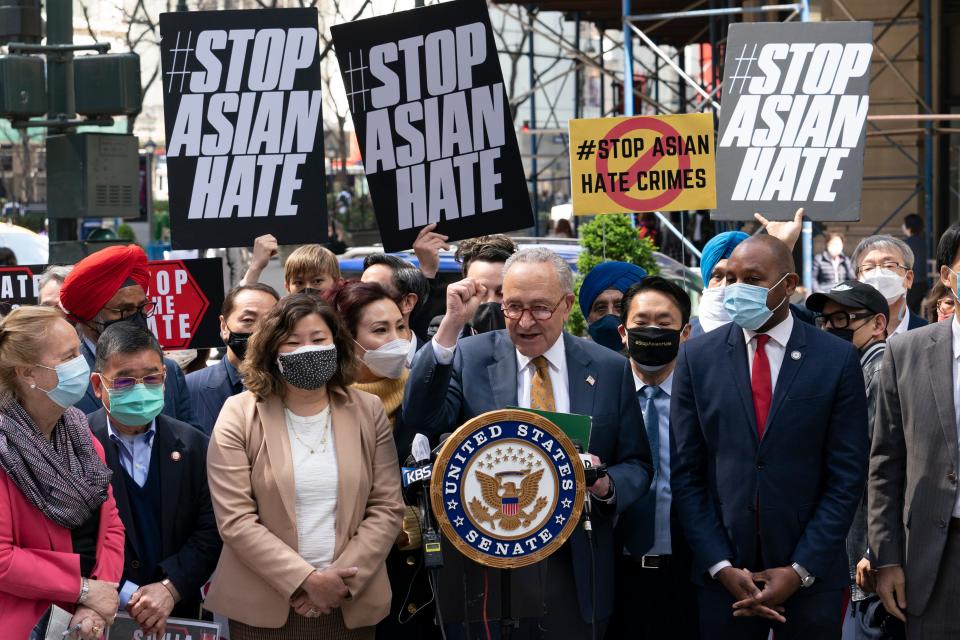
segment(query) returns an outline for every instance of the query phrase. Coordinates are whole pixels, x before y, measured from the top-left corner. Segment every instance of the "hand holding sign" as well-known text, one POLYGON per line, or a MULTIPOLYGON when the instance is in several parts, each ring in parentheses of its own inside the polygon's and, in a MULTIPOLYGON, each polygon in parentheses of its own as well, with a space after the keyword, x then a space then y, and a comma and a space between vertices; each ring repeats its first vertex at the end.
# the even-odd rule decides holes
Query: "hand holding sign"
POLYGON ((755 219, 760 223, 765 231, 770 235, 784 242, 788 247, 792 251, 801 233, 804 208, 801 207, 795 212, 793 221, 771 221, 758 212, 754 214, 755 219))
POLYGON ((449 250, 448 236, 434 232, 437 226, 435 222, 424 227, 420 232, 413 246, 414 252, 418 259, 421 272, 428 278, 434 278, 439 269, 439 250, 449 250))
POLYGON ((270 259, 278 254, 278 243, 276 237, 271 234, 266 234, 257 237, 254 242, 252 253, 253 255, 250 265, 240 283, 242 285, 246 285, 258 282, 263 270, 268 266, 270 259))

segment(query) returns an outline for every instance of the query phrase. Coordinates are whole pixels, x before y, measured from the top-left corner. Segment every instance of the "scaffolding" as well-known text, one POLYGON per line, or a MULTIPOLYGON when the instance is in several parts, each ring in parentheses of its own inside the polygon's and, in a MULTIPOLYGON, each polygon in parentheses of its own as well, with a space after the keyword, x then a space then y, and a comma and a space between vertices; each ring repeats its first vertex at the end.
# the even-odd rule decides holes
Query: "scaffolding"
MULTIPOLYGON (((938 193, 960 200, 960 193, 949 183, 938 184, 938 136, 960 134, 948 124, 960 116, 937 113, 933 77, 935 46, 930 0, 901 0, 880 3, 857 0, 813 0, 815 16, 811 12, 811 0, 784 2, 756 0, 691 0, 678 11, 675 0, 492 0, 493 11, 526 10, 527 45, 529 54, 530 86, 526 93, 513 97, 516 104, 529 100, 532 156, 531 191, 536 199, 539 175, 536 150, 539 137, 566 130, 552 108, 546 122, 536 122, 537 99, 550 101, 552 84, 571 74, 576 78, 574 117, 581 117, 580 89, 583 69, 598 70, 614 90, 622 86, 622 104, 615 100, 601 101, 603 115, 661 114, 706 111, 719 115, 725 41, 728 25, 735 21, 804 21, 816 18, 831 20, 872 20, 875 24, 872 87, 882 78, 883 98, 872 97, 867 136, 869 152, 884 160, 866 165, 863 189, 882 193, 877 199, 885 208, 882 212, 871 209, 860 225, 848 231, 861 237, 887 229, 899 214, 909 212, 912 204, 925 219, 932 256, 932 238, 947 225, 946 215, 939 214, 938 193), (546 75, 534 73, 534 38, 547 40, 569 64, 568 69, 546 75), (581 23, 591 23, 600 34, 600 52, 588 53, 580 49, 581 23), (543 16, 552 12, 561 12, 574 27, 574 38, 544 24, 543 16), (622 50, 623 69, 608 69, 603 60, 612 48, 622 50), (896 166, 896 172, 882 170, 885 166, 896 166)), ((803 231, 804 283, 809 287, 814 228, 808 221, 803 231)), ((669 232, 684 236, 665 215, 657 214, 669 232)), ((684 247, 699 255, 686 237, 680 237, 684 247)))

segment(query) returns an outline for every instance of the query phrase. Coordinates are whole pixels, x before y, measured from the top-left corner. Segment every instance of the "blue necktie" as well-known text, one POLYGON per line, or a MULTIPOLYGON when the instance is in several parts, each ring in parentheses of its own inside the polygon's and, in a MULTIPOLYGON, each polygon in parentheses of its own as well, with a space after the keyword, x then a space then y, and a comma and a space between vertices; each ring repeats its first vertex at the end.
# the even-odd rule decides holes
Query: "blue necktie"
POLYGON ((649 492, 640 500, 638 506, 641 516, 637 529, 631 538, 629 532, 627 539, 633 542, 627 546, 630 553, 637 556, 645 554, 652 548, 655 537, 656 495, 656 484, 659 468, 659 446, 660 442, 659 423, 659 417, 655 402, 661 391, 658 386, 644 386, 637 393, 638 399, 641 404, 645 427, 651 452, 654 476, 649 492))
POLYGON ((652 456, 653 467, 655 475, 659 469, 659 447, 660 443, 659 422, 659 416, 655 401, 661 391, 660 386, 644 386, 640 391, 644 398, 642 410, 652 456))

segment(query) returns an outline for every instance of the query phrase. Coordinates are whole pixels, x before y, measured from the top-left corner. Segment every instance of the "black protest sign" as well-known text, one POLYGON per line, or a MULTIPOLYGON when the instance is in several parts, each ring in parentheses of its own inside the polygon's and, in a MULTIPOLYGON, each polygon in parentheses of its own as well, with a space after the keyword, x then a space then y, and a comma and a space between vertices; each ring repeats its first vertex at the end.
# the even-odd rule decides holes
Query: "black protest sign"
POLYGON ((774 219, 791 219, 796 209, 803 206, 805 215, 815 220, 834 221, 858 220, 860 211, 873 27, 870 22, 840 22, 832 23, 758 23, 730 25, 727 42, 720 127, 717 149, 717 208, 711 217, 723 220, 748 220, 758 211, 774 219))
POLYGON ((331 30, 385 251, 410 249, 421 227, 437 221, 439 231, 453 240, 532 227, 533 223, 529 194, 486 4, 481 0, 458 0, 337 26, 331 30))
MULTIPOLYGON (((220 258, 205 259, 154 261, 147 263, 151 278, 147 294, 154 307, 153 313, 148 319, 148 325, 165 350, 174 350, 223 347, 219 329, 219 315, 224 299, 223 267, 220 258)), ((48 265, 23 265, 0 268, 0 314, 24 305, 36 305, 39 300, 39 278, 48 265)))
POLYGON ((321 82, 316 8, 166 13, 160 15, 161 49, 172 243, 176 249, 251 246, 256 237, 271 232, 281 244, 320 242, 327 238, 321 82))
POLYGON ((9 267, 0 267, 0 314, 4 315, 10 311, 24 305, 34 305, 38 303, 39 295, 39 279, 47 265, 20 265, 9 267))

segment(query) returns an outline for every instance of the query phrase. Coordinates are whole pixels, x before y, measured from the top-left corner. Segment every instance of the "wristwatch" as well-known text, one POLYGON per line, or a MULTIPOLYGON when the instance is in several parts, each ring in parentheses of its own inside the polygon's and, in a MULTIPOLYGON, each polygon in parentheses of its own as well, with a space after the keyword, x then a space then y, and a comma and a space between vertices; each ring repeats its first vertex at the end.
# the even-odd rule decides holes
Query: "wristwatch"
POLYGON ((793 562, 790 567, 797 573, 801 580, 801 586, 805 588, 812 586, 817 578, 811 574, 797 562, 793 562))

